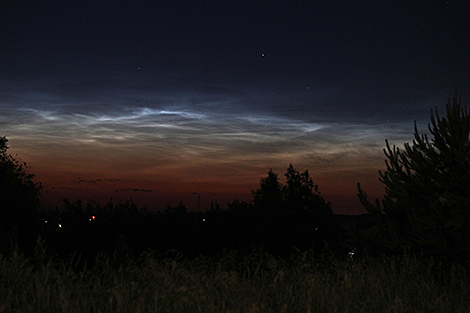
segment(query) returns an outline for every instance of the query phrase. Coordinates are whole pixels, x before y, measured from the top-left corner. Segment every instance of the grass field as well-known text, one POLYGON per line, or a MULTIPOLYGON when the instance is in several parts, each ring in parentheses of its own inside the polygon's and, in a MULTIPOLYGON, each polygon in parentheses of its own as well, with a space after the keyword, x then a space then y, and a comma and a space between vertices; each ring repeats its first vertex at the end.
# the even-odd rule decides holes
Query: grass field
POLYGON ((266 253, 258 252, 243 256, 233 252, 228 252, 218 257, 203 257, 190 260, 171 258, 158 258, 149 252, 120 264, 107 257, 102 257, 93 268, 77 270, 73 262, 54 262, 49 259, 28 259, 17 252, 8 257, 0 257, 0 312, 103 312, 307 312, 470 312, 470 274, 467 269, 457 266, 445 270, 437 263, 430 261, 423 263, 412 257, 407 256, 391 258, 365 258, 361 260, 315 259, 308 253, 297 253, 289 259, 280 259, 266 253))

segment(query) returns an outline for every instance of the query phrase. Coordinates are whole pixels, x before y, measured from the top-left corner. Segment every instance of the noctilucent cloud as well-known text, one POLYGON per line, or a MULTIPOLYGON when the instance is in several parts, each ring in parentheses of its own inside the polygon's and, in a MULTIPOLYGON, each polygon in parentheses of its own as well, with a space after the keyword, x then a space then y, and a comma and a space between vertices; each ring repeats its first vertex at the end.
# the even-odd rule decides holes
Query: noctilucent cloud
POLYGON ((60 204, 61 198, 107 201, 129 199, 153 209, 163 209, 169 201, 173 206, 181 200, 191 209, 196 209, 197 194, 203 208, 215 199, 222 204, 233 199, 250 200, 250 192, 271 167, 281 177, 290 163, 301 172, 307 168, 336 213, 363 213, 355 194, 358 181, 371 196, 381 196, 383 188, 378 180, 378 170, 385 168, 383 150, 385 139, 399 146, 412 140, 414 120, 422 132, 426 132, 431 109, 436 106, 444 114, 446 100, 458 88, 465 105, 470 97, 470 24, 466 15, 468 4, 464 1, 296 1, 257 3, 250 1, 51 1, 32 2, 13 1, 0 11, 0 136, 7 136, 13 156, 27 163, 44 186, 44 204, 60 204))

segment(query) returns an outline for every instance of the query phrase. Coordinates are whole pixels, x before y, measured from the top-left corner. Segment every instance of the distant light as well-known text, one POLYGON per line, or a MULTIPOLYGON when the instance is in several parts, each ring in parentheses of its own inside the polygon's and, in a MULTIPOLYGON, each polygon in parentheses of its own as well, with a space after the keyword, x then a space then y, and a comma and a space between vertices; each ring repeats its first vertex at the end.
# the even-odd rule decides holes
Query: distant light
POLYGON ((356 253, 356 249, 355 247, 351 247, 349 252, 348 253, 348 257, 351 259, 353 259, 356 253))
POLYGON ((59 228, 62 228, 62 225, 60 224, 58 224, 59 228))
POLYGON ((93 214, 92 219, 93 220, 95 220, 95 216, 93 214))
POLYGON ((46 221, 45 219, 44 223, 48 223, 47 219, 46 221))
POLYGON ((261 57, 265 57, 265 54, 263 53, 261 53, 261 57))
POLYGON ((204 218, 201 220, 204 222, 207 220, 204 218))

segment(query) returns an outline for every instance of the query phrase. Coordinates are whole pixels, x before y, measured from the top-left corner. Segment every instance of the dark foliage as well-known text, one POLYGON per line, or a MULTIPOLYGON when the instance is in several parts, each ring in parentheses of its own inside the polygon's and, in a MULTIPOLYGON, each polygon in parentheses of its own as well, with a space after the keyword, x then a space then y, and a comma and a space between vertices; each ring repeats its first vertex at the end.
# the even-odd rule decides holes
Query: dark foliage
POLYGON ((34 175, 29 173, 26 163, 21 163, 14 158, 7 152, 8 148, 6 136, 0 139, 0 237, 0 248, 5 249, 13 243, 23 245, 30 244, 35 232, 35 210, 40 201, 40 195, 41 187, 40 183, 34 182, 34 175))
POLYGON ((305 251, 312 248, 318 254, 325 252, 339 241, 337 237, 338 231, 328 203, 324 201, 307 172, 300 174, 291 165, 286 173, 287 182, 285 186, 278 182, 277 175, 270 171, 267 178, 261 180, 259 189, 253 192, 254 198, 252 203, 234 201, 228 205, 228 210, 222 210, 216 201, 204 212, 188 212, 182 203, 173 208, 170 204, 164 212, 151 212, 139 210, 132 202, 114 204, 110 202, 103 206, 93 203, 72 202, 65 200, 63 209, 41 211, 42 221, 41 235, 52 254, 62 258, 77 252, 92 261, 97 254, 107 254, 122 260, 137 255, 146 249, 150 249, 165 256, 168 252, 181 254, 187 257, 218 254, 226 250, 236 250, 243 254, 249 254, 254 248, 280 255, 287 256, 296 249, 305 251), (273 211, 268 210, 274 207, 273 211))
POLYGON ((386 142, 385 152, 387 171, 379 172, 381 181, 387 188, 382 203, 378 202, 374 205, 367 200, 367 195, 358 184, 360 200, 368 211, 376 217, 378 223, 367 231, 366 237, 371 246, 392 253, 407 250, 426 255, 430 255, 451 261, 467 259, 470 255, 470 117, 467 107, 462 107, 460 98, 456 95, 446 103, 447 116, 441 118, 436 111, 431 110, 431 123, 427 125, 432 138, 428 139, 427 135, 420 135, 415 122, 414 140, 410 146, 407 142, 402 150, 386 142))
POLYGON ((180 201, 178 205, 176 206, 171 206, 171 204, 168 204, 166 210, 165 208, 165 213, 172 214, 182 214, 187 213, 187 210, 184 204, 180 201))
POLYGON ((337 229, 333 221, 330 203, 325 201, 318 188, 309 174, 308 170, 302 173, 298 171, 290 164, 285 174, 286 184, 279 183, 278 175, 271 170, 268 171, 268 176, 260 180, 260 187, 253 191, 252 218, 256 221, 257 229, 253 237, 255 241, 261 243, 265 249, 275 253, 285 254, 291 252, 293 246, 302 249, 314 248, 317 253, 324 252, 330 240, 330 244, 337 229))
POLYGON ((283 186, 279 182, 278 175, 270 169, 267 177, 260 180, 260 187, 256 190, 252 191, 254 208, 262 215, 265 216, 279 214, 285 209, 283 201, 283 196, 282 192, 283 186))
POLYGON ((277 174, 270 170, 266 178, 261 179, 259 189, 253 191, 253 201, 249 203, 237 201, 228 204, 228 210, 223 210, 217 202, 213 202, 205 212, 188 212, 181 201, 177 206, 168 205, 164 212, 152 212, 141 210, 131 201, 101 205, 93 202, 85 204, 79 200, 74 202, 64 199, 63 207, 52 209, 39 209, 40 184, 33 181, 34 175, 27 173, 27 165, 18 163, 7 151, 7 141, 4 137, 1 142, 1 218, 2 249, 11 247, 12 243, 17 244, 29 255, 45 249, 51 255, 60 259, 67 259, 74 255, 80 255, 79 266, 90 265, 97 256, 104 254, 123 262, 149 249, 164 256, 169 254, 190 257, 218 254, 228 250, 235 250, 243 256, 255 250, 262 250, 280 256, 289 256, 293 251, 313 249, 317 255, 337 248, 340 234, 328 202, 324 199, 307 171, 300 173, 290 164, 285 175, 286 183, 280 184, 277 174))
POLYGON ((261 179, 259 189, 252 191, 253 197, 254 210, 258 211, 266 216, 270 216, 282 213, 293 213, 297 214, 306 213, 314 213, 319 217, 325 215, 332 214, 329 202, 325 201, 319 190, 318 186, 314 182, 308 171, 301 173, 294 168, 292 164, 290 164, 285 174, 286 180, 285 186, 279 182, 278 175, 271 170, 268 171, 268 176, 261 179))

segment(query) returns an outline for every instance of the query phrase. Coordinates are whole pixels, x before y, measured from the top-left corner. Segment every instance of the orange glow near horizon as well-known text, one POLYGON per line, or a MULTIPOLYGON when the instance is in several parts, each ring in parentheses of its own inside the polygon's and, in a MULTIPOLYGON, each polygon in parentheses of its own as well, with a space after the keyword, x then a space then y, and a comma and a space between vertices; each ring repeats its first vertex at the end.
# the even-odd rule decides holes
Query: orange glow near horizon
MULTIPOLYGON (((153 210, 163 210, 167 204, 176 205, 180 200, 191 210, 196 210, 196 200, 194 193, 201 194, 201 208, 209 207, 211 201, 216 201, 224 207, 226 203, 234 200, 251 201, 251 190, 258 188, 260 179, 265 176, 270 167, 279 175, 280 181, 284 183, 284 174, 288 165, 288 161, 282 166, 265 166, 251 163, 246 166, 234 164, 227 165, 223 160, 218 164, 198 165, 196 159, 194 167, 188 162, 179 168, 175 165, 163 166, 153 170, 150 163, 146 168, 139 159, 135 163, 124 166, 124 160, 116 157, 98 159, 90 164, 80 162, 81 158, 89 163, 91 156, 85 157, 77 153, 77 157, 64 160, 49 158, 45 155, 25 158, 37 180, 44 184, 43 201, 45 205, 61 206, 63 197, 73 201, 80 199, 85 202, 93 200, 103 204, 112 199, 116 202, 132 199, 139 207, 146 207, 153 210), (137 166, 141 169, 132 171, 137 166)), ((372 200, 383 194, 383 187, 378 181, 377 168, 347 168, 347 164, 336 164, 340 169, 329 168, 325 170, 313 167, 299 167, 293 162, 294 167, 300 171, 308 170, 319 187, 326 200, 332 202, 333 211, 340 214, 365 213, 357 198, 356 185, 359 181, 372 200)), ((27 152, 22 150, 21 156, 27 152)))

